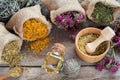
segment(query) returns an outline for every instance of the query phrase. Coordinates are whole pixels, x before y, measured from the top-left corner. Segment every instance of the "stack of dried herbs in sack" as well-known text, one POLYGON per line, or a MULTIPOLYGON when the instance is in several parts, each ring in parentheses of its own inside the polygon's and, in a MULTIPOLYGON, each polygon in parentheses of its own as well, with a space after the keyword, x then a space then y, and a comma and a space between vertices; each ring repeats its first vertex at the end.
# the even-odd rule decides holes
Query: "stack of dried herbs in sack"
POLYGON ((48 47, 48 42, 49 44, 50 38, 46 36, 50 35, 49 34, 51 29, 51 25, 41 13, 41 11, 39 10, 41 10, 39 5, 36 5, 36 6, 24 8, 20 10, 16 13, 12 17, 8 22, 6 25, 8 29, 14 30, 16 34, 18 34, 23 40, 28 41, 28 45, 27 46, 30 51, 32 50, 34 52, 32 53, 39 54, 43 49, 48 47), (13 27, 14 26, 16 27, 13 27))
POLYGON ((86 12, 88 18, 94 22, 99 24, 102 25, 109 25, 113 23, 116 19, 118 16, 120 12, 118 8, 120 8, 120 7, 119 3, 115 0, 109 1, 111 0, 85 0, 81 3, 84 8, 85 8, 86 12))
POLYGON ((0 62, 3 62, 4 64, 4 62, 9 64, 10 68, 13 68, 19 64, 20 64, 20 63, 22 59, 22 54, 20 52, 21 47, 22 43, 22 40, 18 37, 11 33, 6 30, 4 24, 2 23, 0 23, 0 29, 1 27, 0 32, 0 45, 1 43, 0 48, 0 62))
POLYGON ((82 8, 78 1, 79 0, 73 0, 75 1, 71 0, 53 0, 49 1, 45 0, 42 0, 43 2, 50 11, 50 17, 52 22, 56 25, 57 25, 58 28, 65 29, 65 31, 69 31, 73 33, 77 32, 76 31, 76 30, 81 29, 80 24, 81 22, 85 21, 86 18, 84 9, 82 8))

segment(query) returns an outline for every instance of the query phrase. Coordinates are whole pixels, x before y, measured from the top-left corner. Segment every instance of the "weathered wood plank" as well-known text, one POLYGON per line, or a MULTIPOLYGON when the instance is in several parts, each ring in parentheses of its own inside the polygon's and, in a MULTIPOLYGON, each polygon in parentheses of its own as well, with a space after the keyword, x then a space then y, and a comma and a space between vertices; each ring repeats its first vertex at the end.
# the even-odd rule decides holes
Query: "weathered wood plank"
MULTIPOLYGON (((120 78, 120 70, 115 74, 113 74, 106 70, 100 71, 102 72, 97 71, 94 67, 81 67, 80 72, 80 74, 78 78, 74 79, 71 78, 67 78, 67 80, 119 80, 120 78)), ((38 67, 36 68, 31 67, 33 68, 29 68, 28 71, 25 72, 21 75, 22 76, 16 79, 12 78, 5 79, 8 80, 49 80, 47 79, 52 80, 59 80, 62 78, 60 77, 66 76, 62 73, 61 73, 58 75, 54 75, 46 73, 45 71, 38 67)), ((0 76, 8 72, 9 68, 0 68, 0 76)))

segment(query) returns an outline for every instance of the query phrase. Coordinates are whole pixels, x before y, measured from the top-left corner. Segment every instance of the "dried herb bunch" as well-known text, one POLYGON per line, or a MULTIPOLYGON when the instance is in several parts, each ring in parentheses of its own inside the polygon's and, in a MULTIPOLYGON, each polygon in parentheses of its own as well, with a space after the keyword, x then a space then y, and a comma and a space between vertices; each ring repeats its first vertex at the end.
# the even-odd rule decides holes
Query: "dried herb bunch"
POLYGON ((20 8, 33 6, 40 3, 40 0, 16 0, 18 3, 20 7, 20 8))
POLYGON ((103 3, 99 2, 97 4, 96 2, 95 8, 92 14, 93 19, 95 19, 97 23, 102 24, 108 25, 109 24, 113 21, 113 13, 114 9, 108 5, 104 5, 103 3))
POLYGON ((0 21, 4 22, 8 21, 11 16, 20 9, 18 3, 14 0, 0 0, 0 21))
POLYGON ((12 68, 20 63, 22 59, 22 54, 20 54, 18 43, 17 41, 10 41, 10 42, 6 44, 3 50, 2 56, 2 60, 5 62, 7 62, 11 68, 12 68))
POLYGON ((69 12, 62 13, 62 14, 57 16, 55 21, 56 23, 59 27, 60 28, 64 28, 62 29, 74 31, 80 28, 80 24, 79 26, 81 20, 85 19, 84 18, 84 16, 81 12, 73 11, 67 11, 69 12))

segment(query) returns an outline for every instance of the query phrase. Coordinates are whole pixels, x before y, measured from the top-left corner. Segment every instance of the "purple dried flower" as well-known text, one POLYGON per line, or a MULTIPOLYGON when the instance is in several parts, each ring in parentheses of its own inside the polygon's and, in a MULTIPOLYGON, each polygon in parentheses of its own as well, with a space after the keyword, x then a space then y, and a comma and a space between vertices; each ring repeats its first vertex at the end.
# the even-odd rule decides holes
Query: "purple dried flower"
POLYGON ((117 72, 120 66, 120 63, 117 61, 116 60, 114 51, 112 49, 112 53, 107 54, 103 59, 104 60, 102 60, 96 65, 96 69, 100 71, 103 71, 101 70, 105 69, 109 70, 113 73, 117 72), (112 55, 111 56, 111 54, 112 54, 112 55))
POLYGON ((95 68, 100 71, 101 71, 106 67, 104 66, 106 62, 104 61, 106 60, 103 60, 97 64, 95 68))
POLYGON ((104 66, 100 64, 99 63, 96 67, 97 70, 102 71, 104 68, 104 66))
POLYGON ((116 36, 113 38, 114 46, 120 45, 120 37, 116 36))
POLYGON ((70 33, 69 38, 75 40, 76 35, 75 34, 71 34, 70 33))
POLYGON ((112 73, 116 73, 118 71, 119 67, 120 66, 114 65, 112 65, 110 69, 110 70, 112 73))
POLYGON ((57 24, 59 25, 57 26, 61 25, 63 29, 73 31, 77 30, 80 22, 84 17, 84 16, 81 12, 71 11, 67 11, 69 12, 62 13, 62 14, 57 16, 55 21, 56 23, 57 24))

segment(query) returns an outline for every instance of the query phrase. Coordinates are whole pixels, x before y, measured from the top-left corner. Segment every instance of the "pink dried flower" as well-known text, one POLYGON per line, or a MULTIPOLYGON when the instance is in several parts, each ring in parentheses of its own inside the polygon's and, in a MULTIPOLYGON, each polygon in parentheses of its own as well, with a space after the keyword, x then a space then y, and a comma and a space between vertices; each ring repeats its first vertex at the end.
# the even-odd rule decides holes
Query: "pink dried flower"
POLYGON ((103 71, 101 70, 105 69, 105 62, 106 64, 105 60, 103 60, 97 64, 95 68, 100 71, 103 71))
POLYGON ((112 73, 116 73, 118 70, 120 66, 120 63, 117 61, 116 61, 114 49, 113 49, 102 59, 104 60, 102 60, 98 63, 97 64, 95 68, 100 71, 103 71, 101 70, 106 69, 112 72, 112 73))
POLYGON ((56 25, 57 23, 59 27, 59 25, 62 26, 63 29, 73 31, 77 30, 80 26, 79 25, 80 21, 83 20, 84 16, 81 12, 73 11, 67 11, 69 12, 62 13, 62 14, 57 16, 55 21, 56 23, 56 25))
POLYGON ((114 65, 112 65, 110 69, 110 70, 112 73, 116 73, 118 71, 119 67, 120 66, 114 65))
POLYGON ((70 33, 69 38, 75 40, 76 35, 75 34, 71 34, 70 33))

